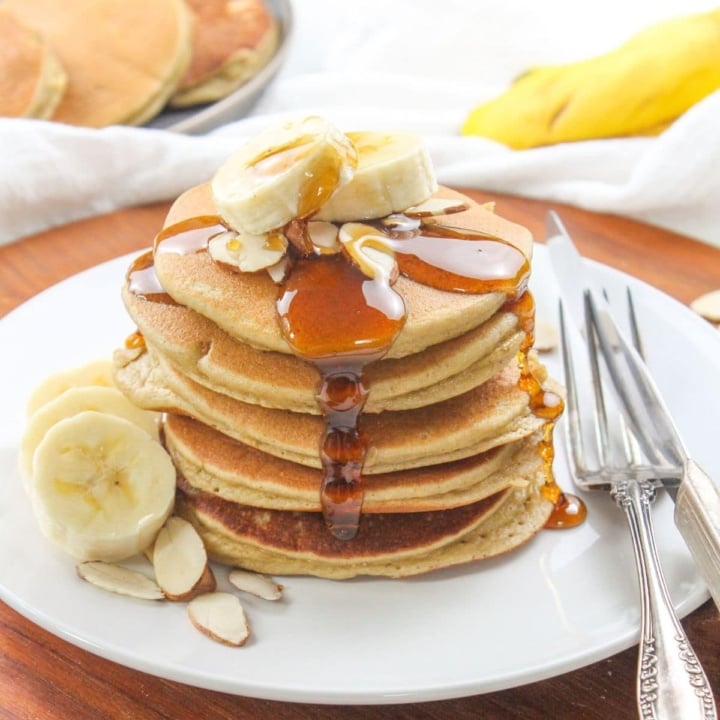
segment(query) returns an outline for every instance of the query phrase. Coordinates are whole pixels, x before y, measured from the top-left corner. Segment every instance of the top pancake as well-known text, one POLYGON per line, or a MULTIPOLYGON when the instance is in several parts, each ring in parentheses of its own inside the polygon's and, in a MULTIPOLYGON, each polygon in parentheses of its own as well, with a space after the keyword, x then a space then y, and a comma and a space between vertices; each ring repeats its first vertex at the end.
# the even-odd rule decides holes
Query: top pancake
POLYGON ((262 0, 185 0, 194 15, 191 62, 171 100, 171 106, 180 107, 213 101, 225 96, 251 78, 268 61, 277 45, 277 28, 274 18, 262 0))
POLYGON ((68 75, 69 80, 67 90, 52 119, 72 124, 97 127, 120 123, 141 124, 155 115, 174 91, 189 62, 191 46, 191 16, 182 0, 70 0, 61 3, 55 0, 5 0, 4 7, 26 25, 34 29, 50 44, 68 75))
MULTIPOLYGON (((258 348, 291 354, 292 350, 283 338, 276 314, 277 287, 266 272, 240 273, 229 272, 213 261, 206 252, 189 254, 155 253, 155 270, 164 289, 177 301, 210 319, 234 338, 258 348)), ((501 308, 506 299, 504 293, 468 294, 447 292, 420 284, 401 276, 394 286, 405 302, 408 319, 385 357, 396 358, 417 353, 432 345, 457 337, 482 324, 501 308)), ((454 227, 481 231, 499 237, 516 246, 529 258, 532 251, 532 237, 527 230, 498 216, 460 194, 442 187, 437 193, 438 197, 463 198, 470 210, 453 215, 450 224, 454 227)), ((193 216, 217 214, 208 185, 201 185, 181 195, 171 208, 165 223, 166 227, 193 216)))
POLYGON ((67 83, 66 75, 51 49, 37 33, 19 23, 11 14, 0 9, 0 117, 25 117, 46 118, 51 116, 61 99, 67 83))

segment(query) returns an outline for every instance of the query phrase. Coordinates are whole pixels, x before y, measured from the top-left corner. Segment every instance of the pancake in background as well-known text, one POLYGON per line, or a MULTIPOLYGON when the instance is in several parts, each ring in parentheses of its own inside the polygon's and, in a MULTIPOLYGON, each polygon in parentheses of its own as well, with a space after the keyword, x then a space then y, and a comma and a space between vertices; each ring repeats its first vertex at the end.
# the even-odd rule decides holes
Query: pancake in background
MULTIPOLYGON (((369 414, 363 417, 363 427, 369 439, 369 448, 363 469, 367 474, 390 472, 462 459, 530 435, 540 429, 544 422, 529 411, 527 394, 518 387, 518 369, 514 360, 490 381, 459 396, 433 405, 404 411, 369 414)), ((136 404, 143 408, 188 415, 241 442, 278 457, 312 467, 321 467, 317 440, 323 435, 324 423, 320 416, 270 409, 242 402, 210 390, 175 372, 151 353, 119 350, 115 354, 115 381, 119 388, 136 404)))
MULTIPOLYGON (((130 291, 126 284, 122 294, 126 308, 153 353, 163 357, 171 367, 208 388, 243 401, 269 407, 316 414, 320 412, 316 397, 319 375, 315 367, 294 356, 270 351, 260 351, 247 344, 235 340, 209 320, 184 306, 160 302, 149 302, 130 291)), ((499 312, 480 326, 457 338, 432 346, 423 353, 392 360, 382 360, 370 365, 365 373, 366 386, 372 389, 364 408, 365 412, 408 409, 434 403, 463 393, 491 378, 513 358, 520 346, 523 336, 517 328, 517 318, 513 313, 499 312)))
MULTIPOLYGON (((228 272, 204 252, 162 252, 162 241, 155 253, 155 269, 161 285, 173 299, 211 320, 233 337, 260 349, 292 354, 291 349, 283 337, 277 317, 276 304, 278 288, 266 272, 243 273, 239 282, 237 273, 228 272)), ((487 321, 507 301, 504 293, 467 294, 447 292, 414 282, 401 275, 392 288, 403 297, 407 312, 405 324, 385 357, 395 358, 419 352, 432 345, 458 337, 487 321)), ((460 198, 471 207, 466 211, 452 215, 452 227, 468 228, 504 238, 509 243, 519 248, 529 258, 532 252, 532 238, 527 230, 490 212, 465 196, 442 187, 436 197, 460 198)), ((181 195, 171 208, 165 226, 196 216, 218 214, 206 184, 181 195)))
MULTIPOLYGON (((169 414, 164 425, 165 444, 178 470, 192 488, 240 504, 279 510, 320 512, 321 508, 318 490, 321 480, 319 470, 274 457, 231 439, 190 418, 169 414)), ((507 488, 526 485, 519 469, 526 466, 528 455, 536 457, 538 437, 532 436, 515 443, 509 443, 473 457, 444 465, 366 476, 362 513, 390 513, 432 511, 456 507, 475 502, 507 488)))
POLYGON ((67 77, 61 65, 52 51, 37 33, 24 26, 9 13, 3 11, 0 4, 0 117, 23 117, 44 119, 52 116, 64 93, 67 83, 67 77))
POLYGON ((526 487, 505 490, 473 504, 438 512, 398 514, 365 514, 361 520, 361 531, 351 541, 338 540, 329 533, 320 513, 287 512, 254 508, 225 501, 217 497, 194 491, 181 481, 175 510, 199 529, 211 559, 233 565, 239 562, 248 569, 275 574, 307 574, 336 579, 343 579, 361 575, 405 577, 495 556, 516 549, 535 535, 548 519, 553 506, 537 492, 544 479, 540 457, 535 453, 528 457, 529 466, 520 471, 530 480, 526 487))
POLYGON ((191 44, 191 15, 182 0, 64 0, 4 0, 3 6, 23 23, 37 31, 53 49, 68 75, 67 90, 51 119, 71 124, 98 127, 121 123, 139 125, 153 117, 160 111, 174 91, 190 60, 191 44))
POLYGON ((274 18, 262 0, 185 0, 194 14, 191 62, 170 102, 172 107, 183 107, 216 101, 238 88, 256 74, 270 59, 277 46, 278 38, 277 26, 274 18))

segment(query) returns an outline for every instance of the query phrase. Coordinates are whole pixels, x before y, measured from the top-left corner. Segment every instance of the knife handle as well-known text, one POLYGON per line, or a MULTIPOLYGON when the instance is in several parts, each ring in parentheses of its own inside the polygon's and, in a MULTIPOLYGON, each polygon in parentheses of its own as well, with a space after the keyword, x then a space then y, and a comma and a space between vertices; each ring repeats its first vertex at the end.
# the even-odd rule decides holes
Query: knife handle
POLYGON ((689 459, 685 463, 683 477, 677 495, 674 515, 676 524, 692 554, 716 605, 720 610, 720 492, 715 484, 695 462, 689 459))

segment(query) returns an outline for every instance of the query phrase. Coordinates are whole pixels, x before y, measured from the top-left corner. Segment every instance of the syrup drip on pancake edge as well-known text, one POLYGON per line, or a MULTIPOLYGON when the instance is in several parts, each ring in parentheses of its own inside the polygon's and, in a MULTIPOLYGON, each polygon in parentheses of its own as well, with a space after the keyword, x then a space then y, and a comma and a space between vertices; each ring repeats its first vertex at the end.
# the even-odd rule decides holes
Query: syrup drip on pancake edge
POLYGON ((326 523, 336 538, 349 540, 357 534, 363 498, 362 471, 369 441, 358 422, 367 394, 363 381, 363 368, 386 353, 405 322, 405 307, 401 297, 386 283, 368 278, 341 254, 326 256, 302 257, 295 260, 280 292, 277 307, 284 336, 297 355, 313 363, 321 374, 321 384, 318 399, 325 421, 325 430, 320 442, 320 456, 323 468, 321 503, 326 523))
MULTIPOLYGON (((280 286, 277 308, 283 335, 296 354, 315 365, 322 379, 317 398, 325 419, 325 430, 319 443, 323 469, 321 500, 326 523, 335 537, 345 540, 353 539, 359 527, 363 496, 362 468, 369 441, 358 422, 368 392, 363 383, 363 367, 385 355, 405 322, 405 305, 390 283, 368 277, 358 270, 344 254, 300 256, 291 245, 287 250, 292 257, 291 268, 280 286)), ((538 450, 544 463, 545 481, 541 493, 554 506, 546 528, 574 527, 584 520, 587 510, 579 498, 561 491, 552 474, 554 452, 552 438, 555 421, 564 410, 561 397, 544 389, 534 375, 527 355, 534 342, 534 301, 527 287, 530 266, 522 252, 505 241, 485 234, 433 222, 423 224, 399 214, 391 225, 372 224, 385 238, 394 253, 401 273, 414 281, 447 291, 466 293, 503 292, 506 297, 505 310, 515 313, 526 338, 518 354, 519 387, 530 395, 530 410, 545 422, 538 450)), ((154 252, 187 253, 204 252, 211 238, 229 229, 218 216, 193 217, 163 230, 156 238, 154 252)), ((127 272, 129 290, 150 301, 171 303, 175 302, 162 288, 153 269, 152 252, 139 257, 127 272)), ((126 340, 142 346, 141 336, 126 340)))

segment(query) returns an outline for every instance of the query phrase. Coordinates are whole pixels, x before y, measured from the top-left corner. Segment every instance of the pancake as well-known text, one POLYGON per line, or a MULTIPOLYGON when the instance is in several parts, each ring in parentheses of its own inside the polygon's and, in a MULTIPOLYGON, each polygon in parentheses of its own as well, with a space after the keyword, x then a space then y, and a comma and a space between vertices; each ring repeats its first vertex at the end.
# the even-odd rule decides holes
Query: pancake
POLYGON ((345 579, 360 575, 406 577, 496 556, 517 548, 534 536, 547 520, 553 505, 543 499, 537 489, 542 477, 539 458, 535 455, 535 474, 528 468, 523 472, 534 480, 525 488, 509 489, 467 506, 435 513, 367 514, 361 518, 362 530, 350 541, 338 540, 328 533, 321 514, 289 512, 251 508, 195 491, 181 484, 176 507, 179 514, 192 522, 202 535, 210 557, 216 561, 232 565, 239 563, 251 570, 276 574, 306 574, 335 579, 345 579))
MULTIPOLYGON (((291 349, 282 335, 276 312, 277 286, 266 272, 240 274, 226 272, 205 252, 155 251, 155 271, 163 288, 174 300, 211 320, 232 337, 259 349, 292 354, 291 349)), ((387 354, 387 358, 396 358, 420 352, 428 347, 460 336, 485 322, 500 309, 506 300, 505 293, 468 294, 445 292, 400 276, 393 287, 403 298, 407 313, 405 324, 387 354)), ((527 230, 505 220, 456 192, 441 187, 437 197, 461 198, 471 206, 469 210, 451 216, 453 227, 471 229, 502 237, 531 257, 532 239, 527 230)), ((217 213, 208 186, 201 186, 183 195, 173 204, 166 221, 166 227, 186 218, 217 213)))
MULTIPOLYGON (((388 472, 449 462, 471 456, 533 434, 544 422, 529 411, 527 394, 518 387, 518 368, 514 361, 488 382, 461 395, 433 405, 410 410, 369 414, 363 417, 362 426, 370 442, 363 469, 367 474, 388 472)), ((151 354, 116 351, 115 381, 120 389, 136 404, 147 409, 171 412, 196 418, 224 434, 271 455, 312 467, 322 467, 317 445, 325 427, 320 416, 270 409, 245 403, 212 391, 177 373, 151 354)))
POLYGON ((142 124, 157 114, 174 91, 190 60, 191 44, 191 16, 182 0, 69 0, 59 3, 54 0, 6 0, 3 4, 18 20, 39 33, 55 52, 68 75, 68 88, 51 119, 70 124, 97 127, 121 123, 142 124))
POLYGON ((53 52, 37 33, 24 26, 0 6, 0 117, 23 117, 44 119, 52 116, 64 93, 67 83, 67 77, 61 65, 53 52))
MULTIPOLYGON (((270 351, 260 351, 247 344, 235 340, 208 319, 184 306, 150 301, 131 292, 126 285, 123 289, 123 302, 152 352, 163 357, 172 368, 208 388, 252 404, 314 414, 320 414, 316 394, 320 379, 317 369, 297 357, 270 351)), ((516 355, 524 336, 517 328, 517 316, 508 312, 499 312, 480 326, 459 337, 433 346, 420 355, 416 354, 399 359, 382 360, 369 366, 365 374, 366 386, 372 389, 363 410, 370 413, 414 408, 438 402, 463 393, 484 382, 499 372, 516 355)))
MULTIPOLYGON (((188 484, 194 488, 232 502, 270 509, 319 512, 321 508, 318 489, 322 479, 319 470, 283 460, 257 450, 225 436, 197 421, 177 415, 168 415, 164 425, 165 443, 175 465, 188 484)), ((526 484, 518 469, 527 461, 528 455, 536 456, 538 437, 532 436, 526 439, 501 446, 467 459, 437 466, 366 476, 363 513, 392 513, 437 510, 470 504, 507 488, 526 484)))
POLYGON ((194 16, 191 61, 170 101, 172 107, 182 107, 215 101, 227 95, 248 81, 270 60, 278 42, 277 26, 274 18, 262 0, 186 0, 194 16))

